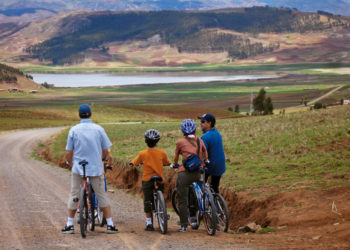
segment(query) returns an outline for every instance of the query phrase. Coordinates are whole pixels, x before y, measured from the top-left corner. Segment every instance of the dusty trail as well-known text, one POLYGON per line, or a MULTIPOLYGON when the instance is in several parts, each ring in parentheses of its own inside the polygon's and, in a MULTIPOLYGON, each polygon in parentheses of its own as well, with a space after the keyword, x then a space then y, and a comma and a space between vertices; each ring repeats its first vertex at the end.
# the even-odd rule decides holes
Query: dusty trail
POLYGON ((79 232, 79 227, 75 225, 75 235, 64 235, 59 232, 66 220, 66 205, 70 187, 70 172, 66 170, 37 161, 30 156, 33 147, 37 144, 39 140, 43 140, 58 132, 62 128, 48 128, 46 129, 38 129, 18 131, 0 135, 0 234, 0 249, 62 249, 148 249, 211 249, 215 248, 226 249, 249 248, 249 246, 236 245, 232 235, 219 232, 213 237, 207 235, 202 226, 198 231, 191 230, 187 233, 178 233, 176 224, 177 218, 176 214, 171 214, 171 220, 169 224, 169 234, 161 235, 159 231, 151 232, 144 232, 144 222, 143 207, 141 199, 130 196, 121 191, 108 194, 111 200, 113 217, 121 233, 110 235, 105 233, 106 228, 99 228, 94 232, 88 232, 87 239, 82 239, 79 232))

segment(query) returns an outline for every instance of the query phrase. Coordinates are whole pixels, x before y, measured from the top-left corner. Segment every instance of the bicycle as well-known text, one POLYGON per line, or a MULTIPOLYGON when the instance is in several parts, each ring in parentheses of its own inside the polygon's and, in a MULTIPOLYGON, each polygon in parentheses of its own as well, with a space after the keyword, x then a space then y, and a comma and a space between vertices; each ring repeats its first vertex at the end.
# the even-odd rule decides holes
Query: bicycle
POLYGON ((153 194, 152 214, 151 219, 152 217, 152 225, 153 223, 153 215, 157 216, 158 225, 162 234, 167 234, 169 216, 167 213, 167 209, 163 193, 162 192, 158 187, 158 182, 162 182, 162 180, 163 180, 161 176, 152 176, 150 180, 154 183, 153 194))
MULTIPOLYGON (((105 224, 106 226, 106 219, 104 216, 103 212, 100 208, 98 204, 98 200, 92 188, 93 199, 94 201, 95 214, 94 212, 94 219, 96 220, 95 225, 99 225, 100 227, 104 227, 105 224)), ((112 166, 108 166, 107 159, 104 159, 104 166, 105 172, 106 174, 107 170, 112 170, 112 166)), ((107 193, 107 187, 106 176, 104 176, 105 186, 105 190, 107 193)))
MULTIPOLYGON (((204 169, 199 169, 201 175, 199 183, 195 182, 192 183, 189 188, 189 201, 188 201, 190 213, 190 220, 190 224, 192 229, 198 229, 200 225, 201 220, 203 219, 207 232, 211 236, 215 235, 216 229, 217 220, 217 216, 216 205, 215 206, 213 195, 210 189, 209 184, 205 183, 204 185, 204 169), (195 214, 193 218, 191 214, 195 214)), ((177 189, 175 188, 172 193, 172 205, 176 213, 179 215, 177 196, 177 189)), ((179 166, 175 166, 172 168, 176 168, 179 166)))
MULTIPOLYGON (((163 180, 161 176, 152 176, 149 180, 153 182, 154 189, 153 187, 153 198, 152 209, 151 214, 152 224, 153 226, 153 219, 154 215, 157 217, 158 225, 162 234, 166 234, 167 233, 168 223, 169 218, 170 220, 170 215, 167 214, 167 209, 163 193, 160 189, 159 191, 158 183, 162 182, 163 180)), ((135 166, 131 163, 129 163, 130 168, 135 166)))
POLYGON ((94 232, 95 226, 95 207, 94 192, 91 184, 90 183, 85 171, 86 165, 88 165, 87 161, 84 160, 79 162, 79 165, 82 165, 83 169, 83 171, 82 182, 83 182, 80 193, 79 202, 78 206, 79 206, 80 229, 82 238, 86 238, 87 229, 87 225, 89 224, 90 230, 94 232))
POLYGON ((215 190, 211 189, 216 207, 217 213, 217 227, 218 231, 228 232, 229 222, 229 214, 227 205, 225 200, 221 194, 217 193, 213 191, 215 190))

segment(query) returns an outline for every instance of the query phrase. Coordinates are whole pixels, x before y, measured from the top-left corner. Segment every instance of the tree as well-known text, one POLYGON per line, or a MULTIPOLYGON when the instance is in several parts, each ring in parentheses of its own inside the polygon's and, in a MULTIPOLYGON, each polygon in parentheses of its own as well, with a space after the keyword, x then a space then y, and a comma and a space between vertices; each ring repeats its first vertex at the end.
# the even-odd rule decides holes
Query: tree
POLYGON ((259 92, 257 96, 253 99, 253 107, 255 112, 259 114, 261 114, 264 110, 264 103, 266 96, 266 92, 263 87, 259 92))
POLYGON ((264 115, 273 114, 273 106, 271 97, 267 97, 266 99, 266 92, 263 87, 259 92, 258 94, 253 100, 254 115, 259 115, 263 114, 264 115))
POLYGON ((235 111, 236 113, 240 113, 240 109, 238 104, 236 105, 235 106, 235 111))
POLYGON ((323 104, 319 102, 316 102, 314 105, 314 109, 319 109, 323 108, 323 104))

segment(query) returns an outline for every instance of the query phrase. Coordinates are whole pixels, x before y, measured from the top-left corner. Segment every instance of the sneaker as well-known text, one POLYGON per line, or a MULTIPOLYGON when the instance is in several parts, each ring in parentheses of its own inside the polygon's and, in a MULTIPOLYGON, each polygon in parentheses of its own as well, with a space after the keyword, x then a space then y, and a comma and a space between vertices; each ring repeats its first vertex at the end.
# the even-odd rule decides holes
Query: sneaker
POLYGON ((113 234, 118 232, 118 229, 114 227, 116 226, 109 226, 108 224, 107 229, 107 233, 109 234, 113 234))
POLYGON ((197 226, 197 219, 195 217, 191 217, 189 221, 190 221, 190 224, 192 228, 196 228, 197 226))
POLYGON ((182 226, 177 230, 180 232, 187 232, 187 227, 183 226, 182 226))
POLYGON ((154 231, 154 228, 152 224, 146 224, 146 226, 144 230, 147 231, 154 231))
POLYGON ((61 231, 62 233, 67 234, 73 234, 74 232, 74 226, 73 225, 69 226, 65 225, 65 226, 61 231))

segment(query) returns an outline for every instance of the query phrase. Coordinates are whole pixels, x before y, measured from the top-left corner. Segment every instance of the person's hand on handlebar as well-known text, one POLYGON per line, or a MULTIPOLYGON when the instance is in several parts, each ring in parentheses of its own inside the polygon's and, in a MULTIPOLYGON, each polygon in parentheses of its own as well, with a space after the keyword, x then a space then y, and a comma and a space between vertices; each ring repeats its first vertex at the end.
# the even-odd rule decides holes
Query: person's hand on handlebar
POLYGON ((175 164, 176 163, 171 163, 169 166, 171 167, 169 168, 176 169, 181 165, 177 163, 175 164))

